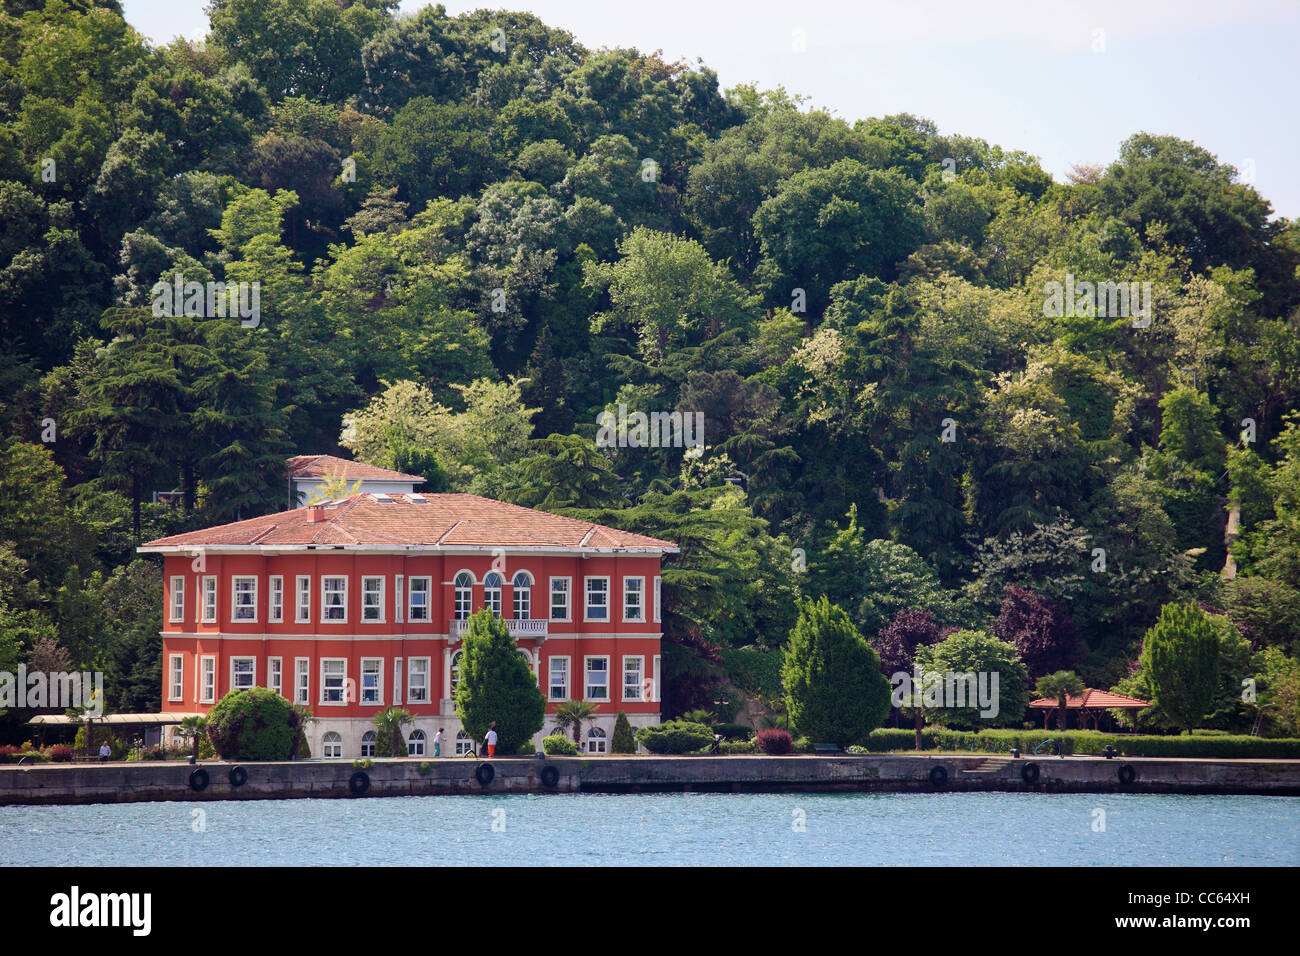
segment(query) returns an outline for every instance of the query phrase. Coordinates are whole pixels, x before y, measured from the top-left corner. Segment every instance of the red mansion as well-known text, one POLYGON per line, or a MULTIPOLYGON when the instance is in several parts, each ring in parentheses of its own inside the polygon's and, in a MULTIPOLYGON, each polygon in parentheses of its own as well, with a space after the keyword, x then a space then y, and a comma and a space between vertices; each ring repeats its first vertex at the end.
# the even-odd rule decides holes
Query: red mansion
MULTIPOLYGON (((659 722, 661 557, 679 550, 673 543, 470 495, 362 492, 340 500, 155 540, 139 550, 164 557, 163 713, 204 712, 231 689, 265 686, 310 709, 317 719, 307 731, 313 756, 350 757, 374 754, 373 716, 389 705, 405 707, 416 717, 407 732, 410 756, 432 755, 434 734, 444 728, 443 756, 457 755, 470 747, 450 700, 457 680, 461 631, 469 614, 485 607, 504 619, 546 696, 548 714, 566 700, 586 700, 598 705, 597 719, 584 733, 587 753, 606 753, 617 713, 624 710, 635 728, 659 722)), ((555 726, 549 718, 537 741, 555 726)))

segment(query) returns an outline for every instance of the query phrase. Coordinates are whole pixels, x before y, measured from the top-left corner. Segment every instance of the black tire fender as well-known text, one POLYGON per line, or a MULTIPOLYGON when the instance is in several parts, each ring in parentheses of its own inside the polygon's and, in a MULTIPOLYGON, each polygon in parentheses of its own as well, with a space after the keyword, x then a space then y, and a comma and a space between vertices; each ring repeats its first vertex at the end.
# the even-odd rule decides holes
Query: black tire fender
POLYGON ((247 773, 246 769, 240 766, 235 766, 230 769, 229 774, 229 781, 232 787, 239 787, 244 785, 247 781, 247 773))
POLYGON ((1021 775, 1024 782, 1032 785, 1038 781, 1040 774, 1040 770, 1037 764, 1032 762, 1027 762, 1022 766, 1021 775))
POLYGON ((189 787, 197 792, 205 790, 209 784, 210 780, 209 773, 205 770, 201 768, 192 771, 189 777, 189 787))
POLYGON ((929 772, 929 779, 931 784, 936 787, 941 787, 945 785, 948 779, 948 773, 945 767, 941 765, 935 765, 929 772))
POLYGON ((490 763, 484 762, 479 765, 475 771, 475 778, 482 786, 486 787, 490 785, 494 779, 495 775, 495 770, 490 763))
POLYGON ((553 788, 558 785, 559 777, 559 771, 555 766, 549 765, 542 769, 541 774, 541 781, 543 785, 549 788, 553 788))
POLYGON ((1119 768, 1118 773, 1118 778, 1121 784, 1128 785, 1133 783, 1136 778, 1136 770, 1132 765, 1126 764, 1119 768))
POLYGON ((352 794, 359 797, 364 795, 369 789, 371 784, 370 778, 366 772, 358 770, 352 774, 349 780, 349 789, 352 794))

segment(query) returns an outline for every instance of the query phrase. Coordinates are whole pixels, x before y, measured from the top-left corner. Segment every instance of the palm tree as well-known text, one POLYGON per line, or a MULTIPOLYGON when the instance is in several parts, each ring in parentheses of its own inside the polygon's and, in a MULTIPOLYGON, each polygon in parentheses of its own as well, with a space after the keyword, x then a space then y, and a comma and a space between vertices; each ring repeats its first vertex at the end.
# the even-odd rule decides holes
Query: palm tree
POLYGON ((404 708, 390 706, 375 715, 371 722, 376 728, 376 753, 381 756, 405 756, 405 748, 403 742, 404 738, 402 730, 403 726, 414 722, 414 716, 404 708), (387 741, 387 754, 380 753, 379 744, 380 740, 387 741))
POLYGON ((1041 697, 1056 697, 1058 701, 1058 730, 1064 731, 1066 722, 1067 696, 1080 696, 1086 688, 1080 677, 1072 671, 1060 671, 1039 677, 1034 691, 1041 697))
POLYGON ((573 700, 559 706, 554 714, 554 718, 558 727, 562 732, 572 728, 572 734, 575 744, 579 744, 582 725, 593 720, 598 710, 598 705, 585 701, 573 700))
POLYGON ((207 734, 209 724, 205 716, 190 716, 183 719, 177 727, 175 735, 192 741, 192 759, 197 762, 201 738, 207 734))
POLYGON ((94 758, 95 754, 93 734, 93 719, 106 716, 106 710, 99 707, 96 702, 99 692, 93 690, 87 703, 65 709, 65 716, 72 720, 84 720, 87 756, 94 758))

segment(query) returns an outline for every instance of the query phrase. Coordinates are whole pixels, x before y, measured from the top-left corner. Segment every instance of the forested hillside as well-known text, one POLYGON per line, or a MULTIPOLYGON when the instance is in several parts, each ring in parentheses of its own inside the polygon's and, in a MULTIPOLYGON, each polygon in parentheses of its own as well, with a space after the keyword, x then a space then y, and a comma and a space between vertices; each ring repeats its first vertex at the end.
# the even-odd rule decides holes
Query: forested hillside
MULTIPOLYGON (((800 597, 827 595, 881 648, 958 628, 984 629, 1017 647, 1033 676, 1069 667, 1091 686, 1142 696, 1141 639, 1169 602, 1196 602, 1221 626, 1219 707, 1204 726, 1249 731, 1260 709, 1237 699, 1243 680, 1256 679, 1268 732, 1296 732, 1300 611, 1300 233, 1230 167, 1189 141, 1135 131, 1113 164, 1054 182, 1031 157, 907 114, 844 120, 785 91, 721 86, 712 70, 632 49, 586 50, 566 29, 518 12, 449 17, 440 6, 399 17, 388 0, 213 0, 208 42, 149 45, 124 20, 116 0, 3 0, 0 22, 0 530, 0 670, 64 662, 107 670, 111 710, 151 710, 160 706, 161 569, 133 553, 139 540, 283 509, 287 456, 331 452, 427 476, 429 490, 468 491, 679 541, 683 552, 665 568, 666 711, 678 712, 734 696, 730 683, 766 697, 800 597), (600 447, 597 416, 631 411, 703 413, 704 447, 600 447), (257 283, 261 311, 252 319, 157 307, 155 283, 257 283), (1128 311, 1088 300, 1086 283, 1135 283, 1128 311)), ((5 738, 24 732, 10 713, 5 738)))

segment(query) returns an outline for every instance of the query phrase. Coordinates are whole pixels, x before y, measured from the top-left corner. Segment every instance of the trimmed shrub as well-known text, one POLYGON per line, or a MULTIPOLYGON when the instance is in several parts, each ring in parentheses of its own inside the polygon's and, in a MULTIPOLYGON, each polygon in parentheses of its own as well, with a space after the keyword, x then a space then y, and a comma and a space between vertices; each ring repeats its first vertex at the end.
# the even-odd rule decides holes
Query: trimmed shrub
POLYGON ((577 745, 567 737, 561 734, 553 734, 544 738, 542 742, 543 752, 548 755, 556 755, 577 756, 579 752, 577 745))
POLYGON ((710 746, 714 740, 714 735, 710 728, 702 724, 680 720, 674 720, 656 726, 641 728, 636 735, 636 739, 652 753, 661 754, 685 754, 710 746))
POLYGON ((776 729, 765 729, 758 732, 755 742, 756 746, 766 754, 771 755, 783 755, 791 753, 793 744, 791 736, 787 731, 776 729))
POLYGON ((46 753, 49 759, 53 762, 71 762, 73 758, 73 747, 66 745, 53 745, 47 748, 46 753))
MULTIPOLYGON (((169 759, 169 754, 166 748, 158 746, 150 746, 141 751, 140 759, 148 761, 163 761, 169 759)), ((178 750, 181 748, 172 748, 178 750)))
POLYGON ((610 747, 612 753, 623 754, 631 754, 636 752, 636 741, 629 720, 624 712, 620 711, 616 719, 610 747))
POLYGON ((16 762, 23 751, 21 747, 12 745, 0 745, 0 764, 4 764, 16 762))
POLYGON ((725 755, 733 755, 756 754, 760 752, 755 742, 751 740, 724 740, 720 745, 720 752, 725 755))
POLYGON ((521 744, 516 752, 516 756, 533 756, 536 752, 535 746, 531 739, 521 744))
POLYGON ((354 770, 369 770, 373 768, 374 762, 371 758, 367 757, 365 758, 357 759, 352 762, 352 766, 354 770))
MULTIPOLYGON (((1300 738, 1264 738, 1236 735, 1188 736, 1120 735, 1086 731, 1059 732, 991 729, 981 732, 952 731, 940 728, 927 728, 921 733, 925 750, 1006 753, 1016 746, 1025 756, 1047 741, 1060 741, 1065 755, 1100 755, 1109 743, 1123 756, 1152 757, 1300 759, 1300 738)), ((888 728, 872 731, 864 746, 852 748, 853 752, 870 753, 914 750, 915 730, 888 728)), ((1055 744, 1047 744, 1039 753, 1056 752, 1055 744)))
POLYGON ((754 730, 749 725, 730 723, 720 723, 714 725, 713 730, 715 734, 720 734, 724 739, 732 741, 741 741, 748 740, 754 736, 754 730))
POLYGON ((255 687, 245 690, 231 690, 208 712, 209 736, 217 752, 226 760, 288 760, 291 753, 294 741, 300 732, 299 719, 291 703, 278 693, 268 688, 255 687))

